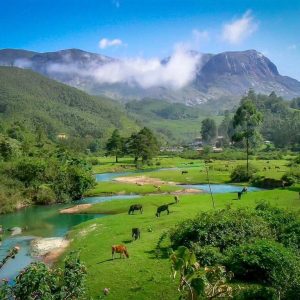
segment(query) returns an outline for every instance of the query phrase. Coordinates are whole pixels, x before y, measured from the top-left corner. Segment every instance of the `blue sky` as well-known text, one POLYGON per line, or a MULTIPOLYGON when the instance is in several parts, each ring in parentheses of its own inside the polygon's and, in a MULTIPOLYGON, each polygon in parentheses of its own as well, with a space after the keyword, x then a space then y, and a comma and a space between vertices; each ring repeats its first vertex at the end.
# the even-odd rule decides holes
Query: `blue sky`
POLYGON ((19 48, 38 51, 53 51, 68 48, 78 48, 115 57, 164 57, 172 53, 177 44, 203 52, 217 53, 221 51, 255 49, 262 52, 276 64, 283 75, 288 75, 300 80, 300 0, 278 0, 180 0, 64 0, 0 0, 0 48, 19 48))

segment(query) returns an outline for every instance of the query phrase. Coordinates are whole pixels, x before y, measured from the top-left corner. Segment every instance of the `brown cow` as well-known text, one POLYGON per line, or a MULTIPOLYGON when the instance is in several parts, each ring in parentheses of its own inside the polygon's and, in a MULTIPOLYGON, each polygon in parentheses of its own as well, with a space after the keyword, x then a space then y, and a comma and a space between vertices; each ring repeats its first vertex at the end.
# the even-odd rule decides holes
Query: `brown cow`
POLYGON ((112 259, 114 259, 114 254, 116 253, 120 253, 120 258, 125 258, 125 255, 128 259, 129 257, 129 256, 126 246, 122 245, 113 245, 112 248, 112 259))

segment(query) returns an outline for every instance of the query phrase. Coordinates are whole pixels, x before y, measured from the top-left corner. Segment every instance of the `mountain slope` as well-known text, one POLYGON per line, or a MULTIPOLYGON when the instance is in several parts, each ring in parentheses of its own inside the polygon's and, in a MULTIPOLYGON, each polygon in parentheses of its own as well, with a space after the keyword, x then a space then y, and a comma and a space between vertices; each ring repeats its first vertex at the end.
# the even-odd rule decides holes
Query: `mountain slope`
MULTIPOLYGON (((54 52, 39 53, 22 50, 6 49, 0 51, 0 65, 16 66, 30 69, 67 84, 97 95, 105 95, 122 101, 139 100, 146 98, 164 99, 174 102, 180 102, 190 105, 214 101, 221 103, 230 100, 236 103, 251 87, 258 93, 270 94, 273 90, 280 96, 289 99, 300 95, 300 82, 287 76, 280 75, 275 65, 264 55, 254 50, 227 52, 216 54, 200 54, 193 51, 189 52, 190 55, 200 57, 196 64, 197 68, 192 82, 183 88, 175 89, 161 85, 156 85, 149 88, 143 88, 130 77, 128 81, 117 80, 122 65, 105 69, 107 77, 116 79, 110 82, 104 81, 102 73, 99 80, 99 70, 111 63, 116 63, 121 61, 109 57, 76 49, 70 49, 54 52)), ((168 57, 160 61, 162 66, 167 66, 172 59, 168 57)))
POLYGON ((75 137, 78 136, 83 137, 90 136, 100 138, 106 138, 114 128, 118 128, 125 133, 129 134, 132 131, 138 128, 135 122, 127 117, 126 112, 121 108, 120 104, 104 97, 93 97, 81 91, 47 78, 31 71, 17 68, 7 67, 0 67, 0 118, 8 122, 15 121, 20 121, 25 123, 32 127, 42 126, 49 136, 56 136, 58 133, 63 132, 75 137))

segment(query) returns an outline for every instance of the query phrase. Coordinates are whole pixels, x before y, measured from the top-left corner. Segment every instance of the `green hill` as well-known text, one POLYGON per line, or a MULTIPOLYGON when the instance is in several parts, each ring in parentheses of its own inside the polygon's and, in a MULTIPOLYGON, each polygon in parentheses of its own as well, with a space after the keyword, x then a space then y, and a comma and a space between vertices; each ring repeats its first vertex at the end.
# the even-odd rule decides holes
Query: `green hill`
POLYGON ((128 117, 120 104, 110 99, 102 97, 94 97, 76 89, 47 78, 31 71, 12 67, 0 67, 0 119, 5 122, 10 123, 18 121, 30 128, 43 128, 46 133, 49 137, 54 137, 60 133, 65 133, 68 135, 76 137, 90 137, 106 139, 115 128, 119 128, 122 133, 127 135, 134 130, 138 129, 136 122, 128 117))
POLYGON ((219 125, 224 117, 221 116, 212 115, 210 111, 200 106, 195 106, 191 107, 181 103, 170 103, 164 100, 152 99, 145 99, 142 101, 134 101, 126 103, 126 110, 144 126, 146 126, 159 133, 172 144, 191 141, 196 137, 200 135, 201 123, 203 119, 209 116, 215 120, 219 125))

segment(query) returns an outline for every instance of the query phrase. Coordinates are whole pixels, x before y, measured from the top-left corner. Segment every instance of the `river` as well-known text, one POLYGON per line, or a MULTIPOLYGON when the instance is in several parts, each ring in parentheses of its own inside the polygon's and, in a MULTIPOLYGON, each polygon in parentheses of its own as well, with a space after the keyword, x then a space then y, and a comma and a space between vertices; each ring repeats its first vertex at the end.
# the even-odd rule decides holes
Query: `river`
MULTIPOLYGON (((0 260, 5 257, 8 251, 17 244, 21 249, 14 259, 10 259, 0 270, 0 278, 6 278, 11 282, 16 275, 29 264, 37 259, 31 256, 30 242, 38 237, 63 237, 72 227, 89 220, 96 218, 100 218, 106 216, 99 214, 59 214, 60 210, 74 205, 70 204, 58 204, 46 206, 31 206, 20 210, 16 212, 4 215, 0 215, 0 223, 4 229, 15 227, 24 228, 23 232, 19 235, 12 237, 8 231, 5 231, 4 239, 0 248, 0 260)), ((131 199, 141 197, 138 195, 120 195, 116 196, 88 197, 76 202, 76 204, 91 203, 96 203, 121 199, 131 199)), ((119 173, 110 173, 96 174, 96 182, 110 181, 117 177, 126 176, 132 174, 141 173, 141 171, 130 171, 119 173)), ((219 193, 236 192, 241 190, 240 186, 224 184, 212 184, 212 193, 219 193)), ((203 185, 179 185, 185 188, 189 188, 200 189, 209 193, 209 185, 201 184, 203 185)), ((253 191, 260 190, 249 186, 248 190, 253 191)))

